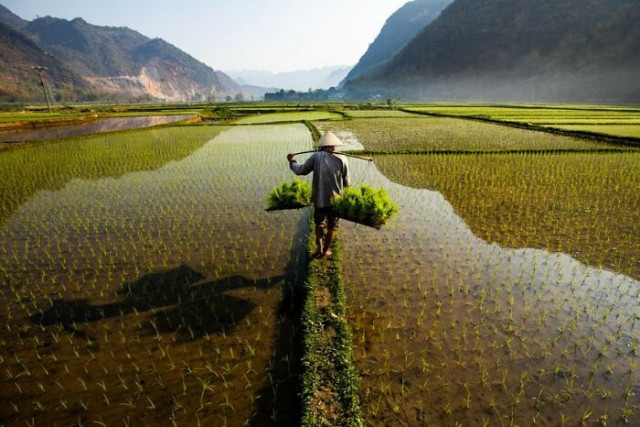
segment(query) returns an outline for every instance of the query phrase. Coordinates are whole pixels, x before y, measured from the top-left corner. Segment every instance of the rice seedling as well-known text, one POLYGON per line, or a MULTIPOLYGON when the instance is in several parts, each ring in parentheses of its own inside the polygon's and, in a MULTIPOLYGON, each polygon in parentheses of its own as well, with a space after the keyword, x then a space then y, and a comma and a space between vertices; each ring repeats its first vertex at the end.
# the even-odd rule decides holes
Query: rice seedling
POLYGON ((536 247, 568 253, 593 266, 600 266, 640 278, 640 242, 636 237, 640 235, 639 198, 640 176, 636 173, 640 165, 640 155, 632 153, 616 154, 519 155, 442 156, 381 156, 375 160, 384 173, 405 185, 436 190, 441 192, 478 235, 487 240, 511 247, 536 247))
POLYGON ((430 114, 452 116, 468 117, 499 122, 520 124, 530 127, 538 127, 562 130, 584 132, 609 136, 640 139, 640 110, 635 108, 584 106, 546 106, 495 107, 483 106, 462 107, 444 106, 431 106, 429 107, 410 107, 405 111, 414 112, 425 112, 430 114))
POLYGON ((133 425, 170 419, 179 424, 192 424, 198 418, 202 424, 241 424, 255 415, 268 380, 265 371, 274 349, 273 337, 277 328, 276 315, 280 294, 271 290, 280 286, 290 263, 290 244, 297 219, 295 212, 271 216, 263 212, 264 194, 275 184, 290 176, 285 167, 275 175, 284 153, 309 147, 308 129, 302 125, 244 128, 235 130, 201 127, 139 132, 133 135, 92 138, 7 152, 0 159, 19 181, 5 180, 0 186, 6 213, 0 227, 2 283, 0 296, 3 349, 0 370, 8 378, 0 386, 2 394, 10 395, 17 411, 10 405, 0 410, 0 417, 9 424, 30 420, 47 425, 75 423, 78 413, 86 414, 86 422, 117 424, 124 420, 133 425), (238 368, 251 360, 251 370, 238 368), (113 151, 104 150, 111 143, 113 151))
POLYGON ((427 117, 409 117, 405 118, 367 118, 344 121, 329 121, 315 122, 316 126, 323 132, 330 130, 335 133, 350 132, 370 151, 454 151, 458 150, 475 151, 502 151, 525 150, 541 151, 550 150, 591 150, 596 149, 611 150, 612 146, 605 144, 565 137, 558 137, 543 133, 460 119, 427 117))
MULTIPOLYGON (((8 424, 46 425, 82 423, 135 425, 170 420, 175 425, 235 425, 263 421, 283 424, 289 410, 278 399, 295 372, 295 361, 287 351, 277 313, 281 298, 279 288, 292 286, 290 276, 302 276, 305 249, 291 231, 309 224, 300 211, 264 213, 264 194, 291 177, 282 155, 310 147, 312 138, 303 124, 217 128, 186 127, 95 138, 2 153, 0 249, 0 391, 10 404, 0 407, 0 418, 8 424)), ((463 424, 467 425, 609 423, 640 424, 638 300, 640 285, 633 262, 637 259, 637 154, 590 154, 376 156, 377 169, 353 162, 353 177, 364 176, 369 187, 383 187, 402 213, 380 231, 346 222, 340 231, 342 268, 348 307, 334 315, 351 323, 355 364, 361 376, 359 398, 366 423, 384 425, 463 424)), ((448 119, 402 116, 317 122, 320 128, 347 131, 368 148, 387 150, 601 150, 600 144, 496 126, 448 119)), ((556 120, 573 120, 563 110, 556 120)))
POLYGON ((253 124, 266 124, 288 122, 295 122, 321 120, 341 120, 343 117, 339 114, 326 111, 317 111, 297 112, 285 112, 261 114, 244 117, 235 121, 234 124, 246 125, 253 124))
MULTIPOLYGON (((359 344, 369 346, 366 352, 355 350, 356 366, 363 373, 360 397, 365 418, 380 424, 462 423, 467 424, 529 424, 533 419, 553 423, 574 422, 589 413, 589 423, 602 414, 610 414, 638 397, 625 393, 625 383, 614 385, 604 378, 609 367, 619 378, 632 370, 633 360, 624 360, 629 348, 613 338, 622 327, 622 335, 637 336, 632 324, 613 320, 639 314, 634 302, 640 284, 634 279, 580 263, 569 256, 532 249, 508 249, 475 237, 467 224, 437 191, 434 182, 447 183, 466 199, 484 200, 481 196, 492 189, 473 187, 473 178, 498 186, 500 181, 517 186, 513 191, 517 196, 519 180, 507 171, 527 173, 527 162, 554 163, 555 156, 511 156, 493 156, 506 164, 493 175, 489 166, 470 173, 475 162, 484 163, 484 156, 376 156, 376 162, 399 186, 380 175, 370 176, 371 185, 385 186, 403 213, 383 232, 372 232, 346 224, 342 230, 345 282, 350 304, 348 312, 359 344), (378 324, 372 325, 357 314, 363 300, 393 333, 380 333, 378 324), (375 403, 390 393, 398 393, 403 411, 394 411, 392 406, 385 408, 375 403), (396 371, 413 379, 414 385, 390 379, 396 371), (411 180, 420 181, 425 189, 405 187, 411 180), (442 180, 429 180, 437 174, 438 166, 443 166, 442 180), (439 376, 444 382, 418 387, 439 376), (465 163, 458 176, 454 165, 457 161, 465 163)), ((568 159, 575 158, 584 174, 577 182, 590 189, 589 179, 604 187, 598 207, 607 205, 605 191, 632 191, 635 185, 608 185, 606 172, 608 155, 584 155, 594 169, 581 166, 582 155, 566 155, 567 163, 558 163, 558 169, 571 167, 568 159)), ((600 210, 597 227, 615 217, 623 221, 634 215, 630 210, 618 216, 600 210)), ((555 175, 549 186, 571 186, 573 181, 555 175)), ((510 235, 510 228, 496 233, 498 217, 486 222, 495 234, 510 235)), ((504 206, 506 225, 517 203, 504 206)), ((631 167, 622 180, 637 178, 636 168, 631 167)), ((638 421, 638 411, 628 411, 630 420, 638 421)), ((632 154, 610 154, 619 160, 632 154)), ((530 222, 540 221, 540 215, 530 215, 530 222)), ((537 179, 528 175, 524 182, 537 179)), ((544 210, 550 205, 539 201, 544 210)))
POLYGON ((636 138, 640 139, 640 119, 636 119, 626 123, 620 123, 618 119, 613 122, 615 123, 603 124, 598 123, 594 124, 587 123, 583 124, 573 124, 569 125, 561 124, 559 125, 555 123, 549 125, 545 124, 545 126, 564 130, 588 132, 605 135, 636 138))
POLYGON ((432 106, 409 106, 404 109, 408 111, 425 112, 442 115, 466 117, 487 118, 503 121, 533 123, 551 123, 597 121, 601 123, 608 121, 616 122, 625 121, 640 121, 640 110, 636 108, 596 106, 525 106, 456 106, 434 105, 432 106))
POLYGON ((375 110, 345 110, 344 113, 347 116, 353 118, 369 118, 408 117, 412 117, 412 114, 408 112, 398 110, 380 109, 375 110))

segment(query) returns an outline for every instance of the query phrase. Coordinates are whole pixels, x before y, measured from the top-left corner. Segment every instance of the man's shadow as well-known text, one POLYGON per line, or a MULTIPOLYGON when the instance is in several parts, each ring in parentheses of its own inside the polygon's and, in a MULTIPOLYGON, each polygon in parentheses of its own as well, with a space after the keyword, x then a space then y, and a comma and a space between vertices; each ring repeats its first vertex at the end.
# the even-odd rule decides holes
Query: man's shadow
POLYGON ((86 299, 68 300, 60 299, 54 300, 53 305, 45 311, 32 315, 29 320, 34 324, 45 326, 56 325, 80 337, 87 336, 79 327, 85 324, 116 317, 126 316, 133 313, 142 314, 152 311, 152 315, 142 323, 147 334, 175 333, 177 342, 194 341, 208 334, 224 334, 232 332, 236 324, 244 319, 255 308, 255 304, 249 300, 226 294, 225 292, 246 288, 265 290, 274 286, 284 279, 280 276, 255 280, 236 275, 212 282, 200 283, 205 277, 185 264, 167 271, 148 274, 133 282, 124 284, 117 293, 120 298, 117 302, 98 305, 93 305, 86 299))

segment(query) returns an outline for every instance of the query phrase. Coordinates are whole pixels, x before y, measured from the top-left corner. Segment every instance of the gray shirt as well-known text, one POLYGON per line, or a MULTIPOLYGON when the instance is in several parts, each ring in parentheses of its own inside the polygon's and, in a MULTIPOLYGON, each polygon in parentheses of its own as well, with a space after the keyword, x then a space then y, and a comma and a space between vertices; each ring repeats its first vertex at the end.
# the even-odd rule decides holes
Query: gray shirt
POLYGON ((306 175, 313 171, 312 186, 312 201, 317 208, 322 208, 332 206, 332 197, 342 192, 342 188, 350 186, 350 177, 348 169, 348 163, 346 157, 335 152, 331 153, 326 151, 318 151, 311 156, 304 164, 298 164, 294 161, 290 162, 290 169, 297 175, 306 175))

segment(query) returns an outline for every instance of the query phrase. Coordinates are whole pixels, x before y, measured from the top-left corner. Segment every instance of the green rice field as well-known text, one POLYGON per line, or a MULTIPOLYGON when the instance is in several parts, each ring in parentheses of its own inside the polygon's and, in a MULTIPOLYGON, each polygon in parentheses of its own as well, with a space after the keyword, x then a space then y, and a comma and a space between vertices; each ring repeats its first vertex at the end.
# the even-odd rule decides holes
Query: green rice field
POLYGON ((441 115, 466 117, 488 119, 496 121, 512 122, 564 130, 589 132, 620 137, 640 138, 640 109, 628 107, 609 107, 561 106, 552 108, 540 106, 457 106, 436 105, 432 106, 406 107, 406 111, 420 112, 441 115))
MULTIPOLYGON (((625 146, 471 120, 388 111, 344 110, 346 116, 329 110, 255 114, 226 125, 177 126, 73 139, 0 151, 0 391, 7 404, 0 405, 1 425, 261 425, 300 425, 302 385, 295 337, 301 327, 288 295, 304 290, 311 208, 265 212, 270 190, 294 177, 287 166, 286 153, 309 150, 313 143, 308 121, 320 131, 329 130, 374 158, 373 163, 349 158, 352 184, 383 188, 398 207, 398 215, 379 230, 342 220, 339 231, 341 274, 346 300, 345 320, 350 325, 362 426, 639 425, 640 417, 640 151, 625 146)), ((580 109, 528 107, 501 110, 503 116, 532 109, 550 123, 580 109)), ((475 106, 439 106, 451 116, 480 114, 475 106)), ((623 108, 609 112, 628 119, 637 111, 623 108)), ((326 301, 332 297, 321 290, 316 298, 326 301)), ((424 112, 436 107, 411 107, 424 112)))
POLYGON ((332 130, 336 135, 354 133, 364 145, 367 150, 398 151, 504 151, 521 150, 525 151, 566 150, 609 150, 617 148, 610 145, 569 137, 560 137, 545 133, 494 125, 461 119, 454 119, 434 117, 409 117, 405 118, 379 118, 329 122, 319 122, 318 127, 322 130, 332 130))
POLYGON ((605 135, 611 135, 615 136, 636 138, 640 139, 640 122, 633 123, 611 124, 592 124, 588 123, 568 125, 561 125, 553 124, 551 127, 564 130, 590 132, 605 135))
POLYGON ((364 165, 360 173, 365 180, 386 187, 400 208, 400 218, 382 233, 349 224, 343 230, 343 264, 349 316, 355 335, 356 367, 361 375, 360 395, 365 418, 370 425, 526 425, 633 424, 638 418, 638 343, 640 256, 638 222, 639 152, 603 153, 604 144, 475 122, 467 137, 450 137, 461 127, 458 119, 425 118, 423 122, 412 119, 357 120, 316 124, 360 141, 373 157, 381 175, 364 165), (586 153, 543 153, 549 147, 566 147, 586 149, 586 153), (452 154, 427 154, 435 146, 452 154), (390 154, 394 152, 425 150, 425 154, 390 154), (510 153, 501 155, 497 148, 510 144, 510 153), (504 135, 499 147, 492 144, 496 135, 504 135), (484 153, 481 134, 487 136, 484 153))
POLYGON ((278 333, 277 311, 285 284, 290 287, 299 253, 292 251, 300 218, 288 212, 275 216, 263 212, 264 195, 288 174, 282 153, 308 147, 311 139, 305 125, 229 128, 204 127, 139 132, 118 137, 96 137, 12 151, 3 172, 23 179, 3 183, 3 200, 9 198, 0 229, 2 286, 0 315, 2 351, 0 362, 3 378, 0 387, 8 402, 0 410, 2 422, 12 426, 34 420, 37 425, 97 424, 132 425, 175 423, 181 425, 240 425, 257 417, 278 422, 288 415, 278 412, 271 381, 280 381, 268 367, 282 363, 275 358, 278 333), (72 159, 75 152, 80 158, 67 165, 62 159, 72 159), (90 149, 93 157, 84 157, 84 149, 90 149), (25 156, 25 162, 13 160, 25 156))
POLYGON ((342 118, 342 116, 336 113, 320 111, 312 111, 308 112, 291 112, 271 113, 256 115, 252 115, 235 120, 235 124, 264 124, 284 122, 291 122, 307 120, 309 121, 316 120, 327 120, 331 119, 338 120, 342 118))
POLYGON ((381 109, 377 110, 349 110, 343 111, 347 116, 353 118, 372 118, 395 117, 412 117, 414 114, 403 111, 397 110, 386 110, 381 109))

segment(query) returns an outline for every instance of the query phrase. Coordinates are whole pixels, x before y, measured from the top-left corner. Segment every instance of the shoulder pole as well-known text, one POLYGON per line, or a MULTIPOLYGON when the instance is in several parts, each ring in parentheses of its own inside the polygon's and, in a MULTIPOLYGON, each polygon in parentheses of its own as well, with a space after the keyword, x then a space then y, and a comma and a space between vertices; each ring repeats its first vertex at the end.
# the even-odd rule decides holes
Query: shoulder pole
MULTIPOLYGON (((351 154, 344 152, 339 152, 337 151, 332 154, 339 154, 350 157, 356 158, 358 159, 372 162, 374 160, 371 158, 363 157, 352 154, 351 154)), ((314 153, 320 150, 311 150, 309 151, 305 151, 294 153, 293 152, 294 157, 296 155, 311 153, 314 153)))

